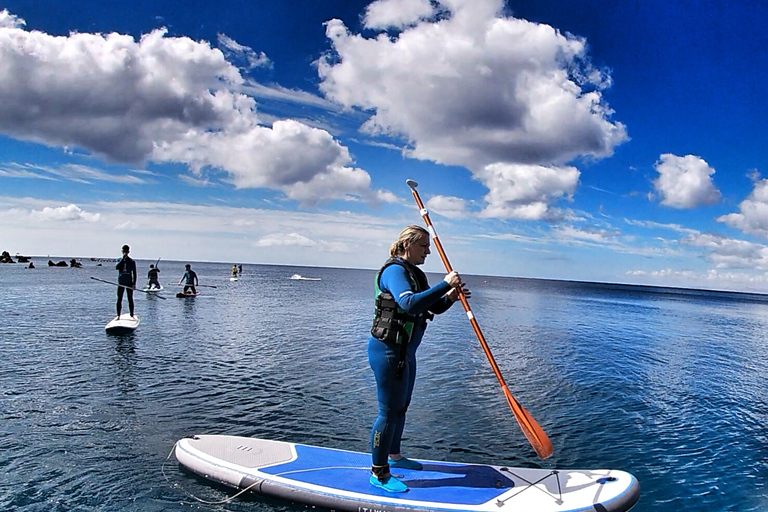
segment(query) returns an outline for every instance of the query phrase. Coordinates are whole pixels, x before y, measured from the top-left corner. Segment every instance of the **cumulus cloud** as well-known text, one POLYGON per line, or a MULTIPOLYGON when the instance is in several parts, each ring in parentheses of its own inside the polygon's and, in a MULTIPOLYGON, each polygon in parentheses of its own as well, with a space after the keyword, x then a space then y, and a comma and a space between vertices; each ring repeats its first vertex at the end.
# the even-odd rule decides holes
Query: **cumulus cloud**
MULTIPOLYGON (((425 1, 379 0, 367 9, 366 29, 394 27, 398 30, 368 38, 350 32, 340 20, 330 20, 325 29, 334 51, 317 62, 321 89, 328 98, 345 106, 365 109, 373 114, 363 127, 369 133, 400 137, 408 142, 407 156, 469 168, 491 191, 489 195, 519 195, 525 192, 492 189, 500 183, 484 181, 485 169, 491 165, 522 166, 565 172, 564 181, 573 181, 571 168, 563 165, 577 157, 603 158, 612 154, 615 146, 628 139, 624 125, 609 119, 613 113, 602 98, 602 91, 611 84, 608 74, 590 65, 584 39, 562 33, 549 26, 502 15, 502 0, 447 0, 430 3, 439 6, 430 18, 425 1)), ((546 191, 533 201, 490 205, 485 214, 540 219, 547 215, 549 202, 563 196, 560 185, 550 192, 546 191)))
MULTIPOLYGON (((268 127, 258 115, 255 100, 239 91, 248 89, 248 83, 220 49, 185 37, 167 37, 165 29, 156 30, 136 40, 129 35, 74 33, 60 37, 23 29, 24 22, 4 10, 0 22, 0 134, 53 146, 78 147, 107 160, 125 163, 155 162, 185 163, 200 177, 206 166, 227 173, 236 187, 261 187, 280 190, 307 203, 337 199, 376 200, 382 192, 364 188, 371 181, 366 171, 354 167, 349 152, 326 131, 294 121, 279 121, 268 127)), ((266 57, 221 34, 218 44, 233 58, 246 60, 246 67, 269 64, 266 57)))
POLYGON ((264 237, 253 244, 256 247, 293 247, 306 248, 310 247, 319 250, 329 252, 348 252, 348 248, 345 244, 337 242, 319 241, 312 239, 298 233, 293 232, 285 234, 271 234, 264 237))
POLYGON ((421 20, 429 18, 433 15, 434 10, 430 0, 377 0, 369 5, 366 9, 364 20, 365 26, 374 29, 403 28, 414 24, 421 20))
POLYGON ((721 194, 712 181, 712 175, 716 172, 701 157, 690 155, 682 157, 670 154, 662 154, 659 161, 653 166, 660 175, 654 182, 654 187, 662 197, 661 204, 679 209, 687 209, 714 204, 720 200, 721 194))
POLYGON ((25 20, 18 17, 9 13, 6 8, 0 12, 0 28, 22 28, 26 24, 25 20))
POLYGON ((98 222, 100 218, 100 214, 95 214, 84 211, 74 203, 69 205, 60 207, 45 207, 41 210, 33 210, 29 212, 29 216, 32 220, 44 222, 53 221, 77 221, 98 222))
POLYGON ((534 220, 546 218, 556 215, 549 206, 554 200, 571 198, 578 184, 580 173, 576 168, 568 166, 545 166, 518 164, 498 164, 488 165, 477 172, 477 178, 489 187, 489 193, 484 197, 488 204, 481 216, 534 220))
POLYGON ((450 218, 459 218, 464 217, 467 213, 467 206, 465 200, 457 197, 449 196, 437 195, 432 197, 425 203, 425 207, 429 210, 440 215, 450 218))
POLYGON ((768 179, 756 180, 751 194, 743 201, 739 205, 739 213, 733 213, 721 216, 717 220, 742 231, 742 232, 768 238, 768 179))

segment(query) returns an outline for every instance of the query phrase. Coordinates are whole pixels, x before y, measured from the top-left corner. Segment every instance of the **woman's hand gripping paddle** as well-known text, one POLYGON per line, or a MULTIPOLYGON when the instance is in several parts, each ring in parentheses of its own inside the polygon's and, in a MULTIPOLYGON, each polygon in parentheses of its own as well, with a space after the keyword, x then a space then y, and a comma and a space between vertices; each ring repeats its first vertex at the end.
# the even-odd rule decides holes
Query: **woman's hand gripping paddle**
MULTIPOLYGON (((488 360, 499 382, 509 405, 523 433, 539 457, 545 459, 553 454, 553 446, 547 435, 533 418, 517 401, 511 394, 498 366, 474 316, 467 300, 462 291, 459 289, 459 297, 475 332, 480 342, 488 360)), ((429 217, 428 212, 424 206, 416 189, 418 183, 412 180, 405 180, 410 188, 437 249, 448 273, 453 272, 452 268, 429 217)))

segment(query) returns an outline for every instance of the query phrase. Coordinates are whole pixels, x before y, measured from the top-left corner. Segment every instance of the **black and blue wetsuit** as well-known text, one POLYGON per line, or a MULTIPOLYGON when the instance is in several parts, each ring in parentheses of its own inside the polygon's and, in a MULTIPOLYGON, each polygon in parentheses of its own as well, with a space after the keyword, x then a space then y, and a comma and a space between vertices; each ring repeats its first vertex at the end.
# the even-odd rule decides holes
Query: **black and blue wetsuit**
POLYGON ((398 372, 398 364, 401 358, 401 345, 397 342, 383 341, 371 335, 368 344, 369 362, 376 378, 378 401, 378 415, 372 429, 371 438, 372 462, 374 466, 388 465, 388 454, 400 454, 400 444, 405 422, 406 412, 410 403, 415 383, 416 369, 416 351, 420 344, 427 325, 427 317, 445 312, 454 302, 443 296, 452 289, 445 280, 430 288, 423 272, 415 266, 398 257, 394 261, 390 260, 377 275, 379 291, 391 294, 401 311, 413 318, 404 356, 404 367, 398 372))
POLYGON ((126 254, 125 254, 115 267, 118 272, 118 283, 124 286, 118 286, 117 293, 117 305, 116 303, 117 316, 119 317, 121 313, 123 292, 127 290, 127 295, 130 315, 133 316, 134 312, 133 289, 135 285, 137 277, 137 273, 135 261, 126 254))
POLYGON ((195 284, 197 279, 196 273, 192 269, 187 269, 182 277, 185 284, 183 289, 183 293, 188 293, 188 291, 193 294, 197 293, 196 292, 195 284))
POLYGON ((150 288, 154 287, 159 289, 161 286, 158 279, 159 275, 159 268, 153 266, 148 272, 148 283, 147 287, 150 288))

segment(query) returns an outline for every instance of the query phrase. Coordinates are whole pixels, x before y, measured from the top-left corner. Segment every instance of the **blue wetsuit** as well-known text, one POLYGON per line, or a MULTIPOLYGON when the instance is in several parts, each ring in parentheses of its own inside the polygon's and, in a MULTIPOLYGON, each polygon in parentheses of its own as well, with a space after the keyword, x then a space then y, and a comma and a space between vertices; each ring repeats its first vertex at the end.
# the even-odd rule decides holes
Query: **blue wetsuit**
POLYGON ((193 270, 189 269, 188 271, 187 269, 181 279, 185 281, 185 285, 183 289, 183 293, 187 293, 189 289, 193 294, 196 293, 195 282, 197 278, 196 274, 193 270))
MULTIPOLYGON (((396 377, 400 346, 395 343, 387 343, 371 336, 368 343, 369 362, 376 378, 378 401, 378 416, 373 426, 371 436, 372 462, 374 466, 383 466, 388 464, 388 455, 400 453, 400 444, 405 422, 406 412, 411 400, 416 377, 416 351, 420 344, 428 321, 420 316, 416 321, 407 348, 404 371, 401 378, 396 377)), ((411 315, 419 315, 425 313, 441 314, 454 303, 443 296, 452 288, 444 280, 429 289, 425 275, 413 265, 414 272, 421 278, 425 291, 417 291, 412 287, 408 273, 401 265, 393 264, 385 268, 381 273, 379 284, 380 290, 389 292, 402 310, 411 315)))

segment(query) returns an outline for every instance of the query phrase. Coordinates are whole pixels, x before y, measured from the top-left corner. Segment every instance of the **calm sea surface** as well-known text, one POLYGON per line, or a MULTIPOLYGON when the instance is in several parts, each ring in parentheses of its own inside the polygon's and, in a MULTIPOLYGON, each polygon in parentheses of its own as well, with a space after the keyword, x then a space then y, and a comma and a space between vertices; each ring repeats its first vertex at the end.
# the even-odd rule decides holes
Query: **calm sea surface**
MULTIPOLYGON (((372 314, 373 271, 363 270, 245 265, 240 281, 229 282, 230 264, 192 264, 205 286, 194 300, 174 297, 183 262, 160 262, 166 300, 137 293, 135 299, 142 326, 131 336, 106 336, 103 325, 114 316, 115 287, 92 280, 90 276, 116 281, 115 264, 84 261, 84 268, 50 268, 39 258, 33 271, 22 264, 0 264, 0 511, 303 511, 306 507, 255 497, 239 497, 222 504, 204 504, 194 500, 221 501, 233 495, 182 473, 170 453, 176 441, 186 435, 209 433, 261 437, 367 452, 369 431, 376 412, 375 387, 365 351, 372 314), (293 273, 321 280, 291 280, 293 273)), ((418 382, 406 429, 405 454, 418 458, 550 468, 619 469, 633 473, 641 483, 641 497, 634 512, 768 511, 768 297, 653 288, 469 276, 473 310, 513 394, 549 434, 556 454, 545 462, 538 459, 520 431, 460 304, 431 324, 420 350, 418 382)), ((140 276, 152 261, 139 261, 140 276)))

